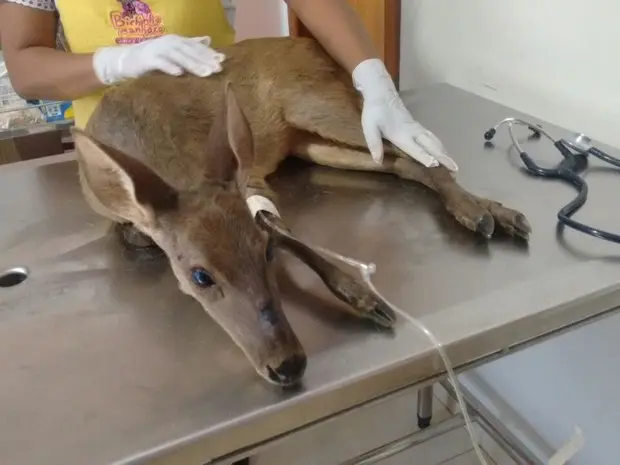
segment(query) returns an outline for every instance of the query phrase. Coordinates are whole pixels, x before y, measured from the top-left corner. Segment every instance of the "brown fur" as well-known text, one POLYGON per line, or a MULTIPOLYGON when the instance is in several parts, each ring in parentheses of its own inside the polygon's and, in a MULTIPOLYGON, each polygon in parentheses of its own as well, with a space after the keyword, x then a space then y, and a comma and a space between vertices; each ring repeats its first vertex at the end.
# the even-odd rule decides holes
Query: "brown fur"
POLYGON ((181 77, 151 74, 113 88, 106 93, 84 132, 74 131, 84 194, 94 210, 151 238, 167 255, 183 291, 195 297, 245 352, 259 374, 275 384, 288 385, 301 379, 306 362, 303 350, 282 312, 269 257, 273 243, 290 251, 314 269, 336 296, 350 304, 348 312, 389 327, 395 316, 365 285, 329 262, 291 234, 279 218, 262 211, 254 222, 243 199, 253 193, 274 198, 265 180, 289 154, 339 169, 387 172, 422 184, 439 193, 448 211, 467 228, 490 237, 497 223, 509 233, 526 237, 531 229, 522 214, 464 191, 445 168, 425 168, 386 142, 386 156, 382 165, 375 164, 368 153, 360 126, 361 102, 348 74, 335 63, 315 41, 309 39, 271 38, 242 41, 221 51, 227 56, 222 72, 207 78, 181 77), (212 274, 216 285, 204 289, 192 282, 191 271, 198 266, 212 274))

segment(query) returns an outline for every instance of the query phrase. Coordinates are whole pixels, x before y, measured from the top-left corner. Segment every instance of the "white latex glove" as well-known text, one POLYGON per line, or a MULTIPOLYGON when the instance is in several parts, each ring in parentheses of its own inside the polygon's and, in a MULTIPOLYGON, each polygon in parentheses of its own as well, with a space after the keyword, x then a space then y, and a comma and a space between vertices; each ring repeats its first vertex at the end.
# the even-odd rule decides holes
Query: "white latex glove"
POLYGON ((221 64, 224 60, 225 56, 209 47, 211 40, 209 36, 188 38, 170 34, 136 44, 105 47, 98 49, 95 53, 93 59, 93 66, 96 75, 102 83, 110 85, 129 78, 136 78, 148 72, 158 70, 170 75, 180 75, 187 72, 200 77, 205 77, 222 70, 221 64))
POLYGON ((359 64, 354 70, 352 75, 355 88, 363 95, 362 127, 368 147, 374 161, 378 163, 382 162, 384 154, 382 138, 386 139, 402 150, 412 158, 428 168, 442 165, 452 171, 458 171, 458 165, 449 157, 445 148, 439 139, 430 131, 414 120, 402 101, 388 72, 383 62, 378 59, 368 59, 359 64))

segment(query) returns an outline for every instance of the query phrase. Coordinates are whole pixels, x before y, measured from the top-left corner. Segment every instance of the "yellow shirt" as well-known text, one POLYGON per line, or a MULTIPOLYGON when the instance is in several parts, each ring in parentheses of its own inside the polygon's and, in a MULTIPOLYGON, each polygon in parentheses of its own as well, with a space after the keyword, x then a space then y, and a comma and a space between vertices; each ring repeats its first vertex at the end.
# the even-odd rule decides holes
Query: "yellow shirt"
MULTIPOLYGON (((211 46, 215 48, 229 45, 234 42, 234 31, 228 22, 225 12, 220 0, 55 0, 69 47, 73 53, 92 53, 100 47, 136 43, 168 34, 176 34, 189 37, 209 35, 212 39, 211 46)), ((101 91, 73 102, 75 125, 80 128, 84 127, 105 91, 101 91)))

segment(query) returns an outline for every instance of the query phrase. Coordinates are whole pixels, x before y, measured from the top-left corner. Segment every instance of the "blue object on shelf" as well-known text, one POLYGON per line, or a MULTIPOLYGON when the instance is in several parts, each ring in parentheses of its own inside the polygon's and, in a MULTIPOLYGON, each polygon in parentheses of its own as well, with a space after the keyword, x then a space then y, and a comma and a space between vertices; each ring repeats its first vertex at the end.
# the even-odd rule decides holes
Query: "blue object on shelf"
POLYGON ((30 99, 25 101, 30 105, 37 106, 45 118, 46 123, 73 120, 73 110, 71 101, 64 101, 44 100, 30 99))
POLYGON ((39 104, 43 105, 40 108, 48 123, 69 120, 73 119, 72 102, 70 101, 57 101, 41 100, 39 104))

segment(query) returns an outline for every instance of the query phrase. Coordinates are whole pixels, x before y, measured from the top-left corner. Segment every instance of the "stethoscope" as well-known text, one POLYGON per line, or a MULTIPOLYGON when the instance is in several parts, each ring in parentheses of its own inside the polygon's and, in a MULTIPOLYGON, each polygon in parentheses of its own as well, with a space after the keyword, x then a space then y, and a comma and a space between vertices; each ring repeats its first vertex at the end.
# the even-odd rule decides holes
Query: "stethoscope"
POLYGON ((592 155, 620 169, 620 159, 611 156, 593 146, 590 138, 580 133, 574 134, 572 138, 564 138, 556 140, 547 132, 539 126, 517 118, 506 118, 484 133, 484 137, 487 141, 491 141, 499 128, 503 125, 508 125, 510 137, 528 171, 532 174, 540 177, 561 179, 573 185, 579 192, 576 198, 560 210, 557 215, 559 222, 564 225, 586 234, 620 244, 620 235, 604 231, 581 223, 571 218, 585 203, 588 195, 588 187, 584 179, 578 175, 587 169, 588 161, 588 155, 592 155), (557 167, 552 169, 540 167, 523 149, 515 137, 513 130, 514 125, 526 126, 532 133, 530 137, 538 138, 542 135, 551 141, 564 158, 557 167))

